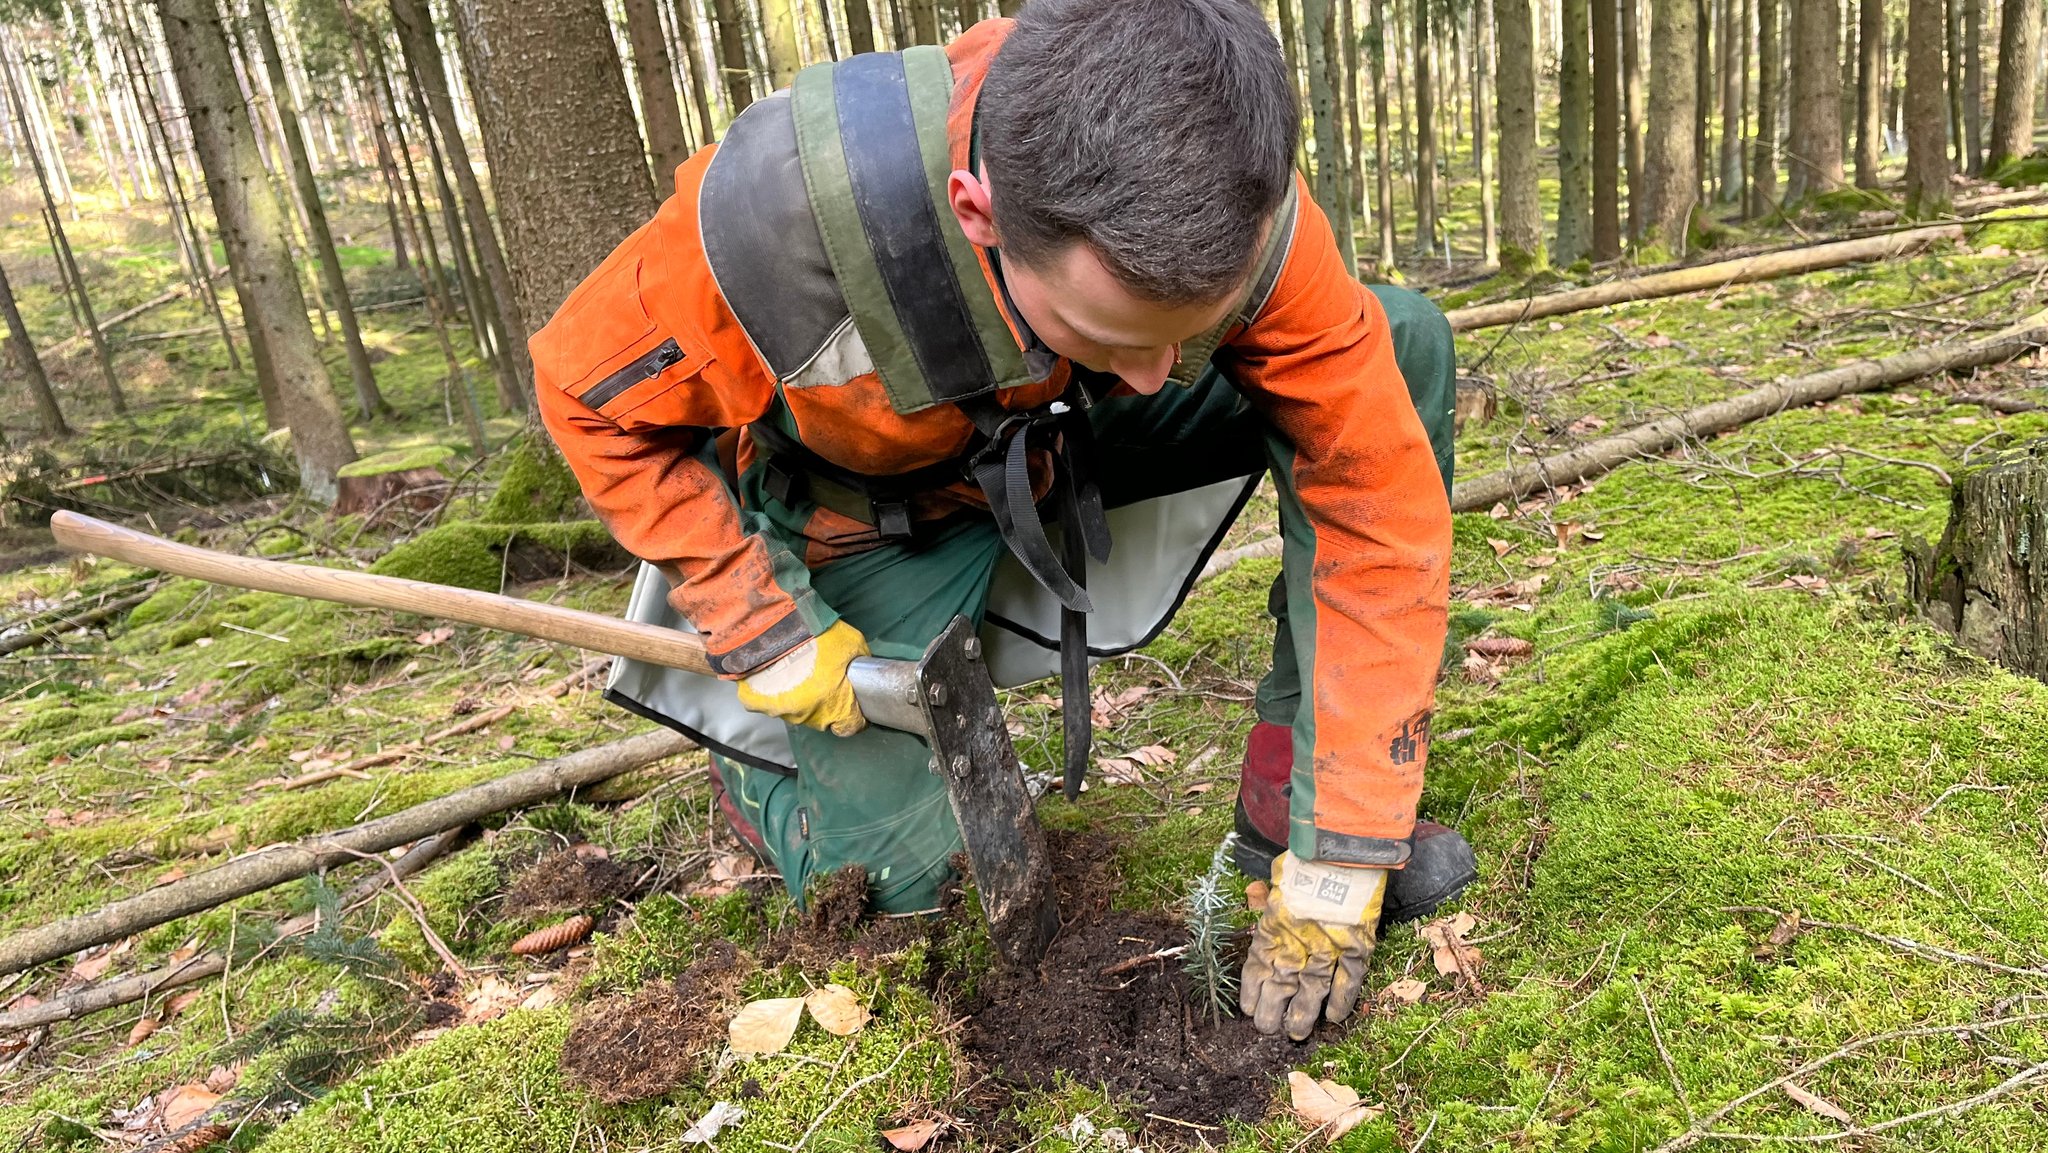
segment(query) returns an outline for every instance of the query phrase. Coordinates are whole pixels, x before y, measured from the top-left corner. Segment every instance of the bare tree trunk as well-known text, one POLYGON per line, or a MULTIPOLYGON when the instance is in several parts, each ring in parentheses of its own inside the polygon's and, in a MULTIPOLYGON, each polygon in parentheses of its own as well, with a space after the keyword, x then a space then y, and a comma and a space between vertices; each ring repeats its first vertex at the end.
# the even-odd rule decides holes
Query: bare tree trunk
POLYGON ((1393 182, 1389 116, 1384 14, 1387 0, 1369 0, 1371 6, 1367 37, 1373 72, 1373 84, 1377 222, 1378 226, 1378 265, 1383 276, 1396 268, 1396 235, 1393 208, 1393 182))
POLYGON ((246 324, 262 329, 300 471, 301 487, 311 499, 328 504, 336 496, 338 469, 357 455, 317 348, 284 235, 284 223, 272 199, 254 190, 266 180, 248 116, 235 85, 227 41, 212 0, 158 0, 166 45, 187 109, 195 144, 232 264, 242 268, 247 291, 242 302, 246 324))
POLYGON ((907 0, 909 11, 912 44, 938 44, 940 40, 936 6, 938 0, 907 0))
POLYGON ((1371 227, 1372 213, 1365 186, 1361 99, 1358 85, 1361 76, 1359 39, 1356 28, 1355 7, 1357 0, 1342 0, 1344 104, 1348 136, 1348 152, 1349 200, 1355 218, 1362 217, 1367 227, 1371 227))
POLYGON ((1995 175, 2002 166, 2031 152, 2034 132, 2035 103, 2041 54, 2042 6, 2035 0, 2005 0, 2002 11, 1997 80, 1986 172, 1995 175))
POLYGON ((1946 80, 1943 56, 1945 9, 1944 0, 1909 0, 1908 15, 1905 114, 1908 150, 1905 194, 1907 214, 1926 217, 1945 211, 1953 198, 1950 187, 1951 170, 1946 128, 1946 80))
POLYGON ((1315 148, 1314 194, 1336 234, 1337 245, 1348 271, 1356 268, 1343 148, 1344 131, 1338 94, 1341 89, 1341 60, 1335 40, 1336 17, 1335 0, 1305 0, 1302 4, 1315 148))
POLYGON ((1622 52, 1622 110, 1624 122, 1623 160, 1628 199, 1626 234, 1632 239, 1640 235, 1641 226, 1640 209, 1643 187, 1646 105, 1645 86, 1640 47, 1640 18, 1636 0, 1619 0, 1619 18, 1622 52))
MULTIPOLYGON (((1493 6, 1485 0, 1476 0, 1472 5, 1474 80, 1472 102, 1473 128, 1473 148, 1479 186, 1482 239, 1482 263, 1490 268, 1500 262, 1500 239, 1496 208, 1497 191, 1492 136, 1493 95, 1491 77, 1495 51, 1493 40, 1493 6)), ((1608 3, 1611 7, 1612 0, 1594 0, 1595 4, 1608 3)), ((1380 163, 1386 164, 1383 151, 1380 163)))
MULTIPOLYGON (((848 47, 851 55, 874 51, 873 22, 868 0, 845 0, 848 47)), ((1005 17, 1014 15, 1016 2, 1005 2, 1002 7, 1002 13, 1005 17)))
POLYGON ((13 361, 25 380, 35 406, 43 435, 52 438, 69 437, 72 433, 62 413, 44 367, 28 332, 4 269, 0 266, 0 309, 4 309, 13 361))
POLYGON ((822 38, 824 53, 822 59, 835 60, 843 58, 834 26, 831 0, 817 0, 816 8, 817 16, 817 28, 822 38))
POLYGON ((1621 134, 1618 11, 1615 0, 1591 0, 1591 77, 1592 81, 1591 198, 1591 257, 1597 262, 1616 260, 1620 254, 1619 178, 1621 134))
MULTIPOLYGON (((529 331, 481 184, 461 133, 453 99, 444 82, 443 61, 425 0, 391 0, 391 9, 402 52, 419 83, 454 175, 502 341, 498 381, 499 400, 506 411, 525 411, 529 406, 532 371, 527 345, 529 331)), ((692 0, 679 0, 681 6, 692 0)))
POLYGON ((1721 37, 1717 50, 1717 66, 1719 71, 1721 132, 1719 137, 1717 199, 1725 203, 1738 203, 1745 192, 1740 168, 1744 125, 1740 107, 1744 58, 1739 54, 1740 36, 1736 23, 1741 10, 1737 0, 1719 0, 1721 37))
POLYGON ((1840 127, 1839 9, 1836 0, 1788 0, 1792 26, 1792 59, 1790 96, 1791 125, 1784 203, 1789 208, 1844 184, 1840 127))
POLYGON ((640 106, 645 123, 647 145, 658 188, 672 188, 673 174, 691 152, 683 125, 658 7, 657 0, 625 0, 624 11, 634 73, 640 97, 640 106))
POLYGON ((1754 218, 1767 212, 1778 202, 1776 152, 1780 92, 1779 0, 1758 0, 1758 111, 1752 143, 1752 158, 1747 216, 1754 218))
POLYGON ((788 87, 800 65, 794 0, 759 0, 763 21, 771 91, 788 87))
POLYGON ((1964 109, 1965 171, 1974 176, 1982 174, 1984 150, 1983 112, 1984 104, 1983 41, 1984 22, 1983 0, 1962 0, 1962 20, 1964 28, 1963 103, 1964 109))
POLYGON ((1560 185, 1557 228, 1553 258, 1561 265, 1570 265, 1589 253, 1592 223, 1591 110, 1589 0, 1561 0, 1561 42, 1559 48, 1559 90, 1558 169, 1560 185))
MULTIPOLYGON (((634 136, 631 108, 599 0, 457 0, 458 26, 475 81, 477 107, 498 200, 519 315, 530 318, 551 316, 564 298, 616 245, 655 214, 657 202, 634 136)), ((734 4, 721 0, 721 18, 734 4)), ((727 29, 740 32, 735 14, 727 29)))
MULTIPOLYGON (((746 32, 738 0, 715 0, 716 22, 719 40, 719 58, 732 115, 735 119, 753 101, 752 78, 746 47, 746 32)), ((677 0, 684 4, 690 0, 677 0)))
POLYGON ((1695 0, 1694 115, 1694 152, 1697 167, 1693 175, 1697 193, 1696 206, 1702 209, 1711 197, 1711 177, 1715 174, 1710 149, 1709 124, 1713 116, 1714 105, 1713 62, 1711 38, 1713 11, 1711 0, 1695 0))
POLYGON ((1882 95, 1886 88, 1884 74, 1885 60, 1883 0, 1859 0, 1859 20, 1857 97, 1856 186, 1873 190, 1880 185, 1880 168, 1883 148, 1882 95))
POLYGON ((338 319, 361 419, 368 421, 391 410, 380 394, 373 372, 312 169, 297 110, 287 103, 289 91, 283 62, 265 0, 250 0, 250 12, 265 68, 269 73, 295 190, 307 224, 308 238, 338 319))
POLYGON ((1946 88, 1948 108, 1947 122, 1954 167, 1959 171, 1967 169, 1967 156, 1965 140, 1964 83, 1962 48, 1962 0, 1947 0, 1944 15, 1944 34, 1946 45, 1946 88))
POLYGON ((363 28, 347 0, 339 0, 337 7, 347 31, 360 79, 367 90, 370 125, 383 175, 395 209, 394 222, 401 230, 398 235, 411 247, 419 266, 422 291, 444 316, 453 311, 450 287, 437 254, 420 247, 422 229, 431 247, 432 235, 423 204, 418 201, 416 192, 409 198, 407 181, 400 165, 410 168, 411 158, 406 151, 398 122, 400 114, 379 57, 373 55, 365 48, 363 28))
POLYGON ((700 146, 708 145, 716 139, 709 95, 710 85, 706 84, 696 8, 697 0, 675 0, 672 9, 679 54, 683 60, 699 128, 700 146))
POLYGON ((1435 251, 1437 224, 1436 184, 1437 174, 1437 137, 1431 67, 1432 34, 1430 25, 1428 0, 1412 0, 1413 38, 1410 46, 1413 53, 1416 132, 1416 155, 1415 162, 1417 235, 1415 251, 1426 256, 1435 251))
POLYGON ((1698 197, 1698 159, 1694 152, 1697 91, 1693 55, 1697 49, 1696 28, 1697 6, 1688 0, 1654 5, 1651 51, 1659 66, 1651 74, 1649 118, 1641 221, 1643 230, 1636 240, 1644 247, 1661 246, 1682 254, 1687 238, 1687 228, 1698 197))
POLYGON ((1503 270, 1513 275, 1526 275, 1547 265, 1537 187, 1537 128, 1533 34, 1530 0, 1493 0, 1497 37, 1497 59, 1495 77, 1499 141, 1501 216, 1500 260, 1503 270))

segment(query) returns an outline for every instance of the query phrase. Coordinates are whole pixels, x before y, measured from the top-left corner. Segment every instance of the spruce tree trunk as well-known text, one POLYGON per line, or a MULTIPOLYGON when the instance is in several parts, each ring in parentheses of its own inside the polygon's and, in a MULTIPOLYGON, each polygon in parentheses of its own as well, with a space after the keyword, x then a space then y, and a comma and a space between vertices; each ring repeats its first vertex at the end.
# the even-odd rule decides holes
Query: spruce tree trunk
POLYGON ((1653 5, 1651 54, 1658 63, 1651 76, 1641 221, 1643 230, 1636 239, 1641 246, 1661 246, 1680 254, 1685 247, 1688 224, 1698 197, 1698 158, 1695 153, 1696 81, 1693 56, 1697 49, 1697 6, 1687 0, 1653 5))
POLYGON ((1632 238, 1640 234, 1640 208, 1644 164, 1646 100, 1640 45, 1641 30, 1636 0, 1619 0, 1619 19, 1622 53, 1621 59, 1622 109, 1624 121, 1623 160, 1628 199, 1626 235, 1632 238))
MULTIPOLYGON (((751 70, 746 49, 746 31, 738 0, 715 0, 715 16, 719 45, 719 60, 732 117, 737 118, 754 99, 751 70)), ((684 4, 690 0, 677 0, 684 4)))
POLYGON ((794 0, 760 0, 771 91, 789 87, 801 63, 797 35, 794 0))
POLYGON ((1738 203, 1744 194, 1741 159, 1744 126, 1741 105, 1744 60, 1738 51, 1741 39, 1737 26, 1740 10, 1737 0, 1719 0, 1720 41, 1717 46, 1717 68, 1719 73, 1721 130, 1718 151, 1717 200, 1724 203, 1738 203))
POLYGON ((1335 233, 1337 244, 1347 270, 1355 270, 1356 266, 1343 147, 1344 131, 1338 95, 1342 81, 1340 59, 1335 41, 1335 0, 1304 0, 1302 7, 1309 73, 1310 99, 1316 153, 1313 186, 1314 194, 1335 233))
MULTIPOLYGON (((848 49, 851 54, 871 52, 875 50, 872 15, 868 0, 845 0, 848 49)), ((1005 3, 1001 11, 1004 16, 1014 15, 1016 3, 1005 3)))
POLYGON ((2020 673, 2048 681, 2048 563, 2044 563, 2040 551, 2048 546, 2048 441, 2039 441, 2008 451, 1956 478, 1952 491, 1950 517, 1942 538, 1931 550, 1920 541, 1909 542, 1906 553, 1909 596, 1931 622, 1955 635, 1965 648, 2020 673))
POLYGON ((658 189, 671 189, 675 169, 687 159, 691 151, 682 118, 657 0, 625 0, 624 12, 635 80, 639 91, 641 112, 645 123, 647 148, 658 189))
POLYGON ((1437 225, 1436 182, 1437 176, 1437 136, 1431 66, 1432 35, 1429 17, 1430 0, 1413 0, 1413 50, 1416 129, 1415 176, 1416 184, 1415 204, 1417 224, 1416 251, 1424 257, 1435 252, 1437 225))
POLYGON ((530 406, 532 371, 527 343, 530 333, 482 187, 462 135, 453 97, 446 87, 444 66, 426 0, 391 0, 391 11, 400 46, 424 96, 453 173, 502 342, 498 388, 500 401, 507 411, 526 411, 530 406))
MULTIPOLYGON (((1494 101, 1491 73, 1494 57, 1492 5, 1483 0, 1472 3, 1474 72, 1472 103, 1473 131, 1473 150, 1479 185, 1482 244, 1482 264, 1488 267, 1498 266, 1500 259, 1500 240, 1496 206, 1497 192, 1492 136, 1492 120, 1494 101)), ((1596 5, 1604 2, 1612 9, 1612 0, 1595 0, 1596 5)), ((1380 164, 1387 163, 1382 152, 1380 164)), ((1614 190, 1610 181, 1610 198, 1614 190)))
POLYGON ((1713 62, 1711 36, 1713 25, 1713 9, 1711 0, 1695 0, 1694 111, 1694 151, 1697 167, 1693 177, 1697 193, 1696 205, 1702 208, 1711 198, 1713 178, 1716 174, 1710 149, 1709 125, 1713 116, 1714 105, 1713 62))
POLYGON ((1588 0, 1561 0, 1561 43, 1559 47, 1560 118, 1558 136, 1559 205, 1554 258, 1560 265, 1573 264, 1590 250, 1592 217, 1590 37, 1588 0))
POLYGON ((52 438, 69 437, 72 433, 59 406, 46 372, 25 325, 4 267, 0 267, 0 310, 4 310, 13 362, 25 380, 36 410, 43 435, 52 438))
POLYGON ((1885 60, 1883 0, 1859 0, 1859 17, 1855 181, 1858 188, 1879 188, 1883 143, 1883 93, 1886 88, 1884 74, 1885 60))
POLYGON ((913 44, 929 45, 940 43, 936 5, 938 0, 907 0, 909 9, 911 39, 913 44))
POLYGON ((1342 0, 1341 22, 1342 30, 1345 116, 1348 136, 1347 166, 1350 205, 1355 219, 1362 217, 1366 225, 1370 228, 1372 213, 1365 186, 1361 99, 1358 85, 1361 74, 1360 43, 1356 28, 1355 5, 1358 0, 1342 0))
POLYGON ((1777 202, 1777 125, 1779 118, 1781 49, 1779 43, 1779 0, 1758 0, 1758 80, 1757 117, 1753 136, 1749 194, 1746 215, 1753 218, 1766 214, 1777 202))
MULTIPOLYGON (((1298 27, 1290 0, 1276 0, 1279 33, 1284 63, 1301 109, 1305 111, 1310 104, 1303 88, 1303 76, 1297 39, 1298 27)), ((1312 136, 1312 131, 1301 143, 1297 163, 1305 177, 1311 170, 1307 157, 1307 145, 1312 136)))
POLYGON ((337 491, 337 470, 355 458, 355 449, 318 351, 275 201, 262 190, 267 181, 246 109, 236 88, 227 41, 213 0, 158 0, 165 40, 230 261, 243 270, 245 324, 262 331, 305 493, 320 504, 332 503, 337 491))
POLYGON ((1614 261, 1620 254, 1619 180, 1621 135, 1618 12, 1615 0, 1591 0, 1591 72, 1592 86, 1591 191, 1591 257, 1597 262, 1614 261))
POLYGON ((265 0, 250 0, 250 11, 258 45, 271 82, 292 178, 320 275, 335 310, 342 335, 360 418, 366 421, 391 410, 379 392, 312 168, 298 111, 291 105, 283 62, 265 0))
POLYGON ((2039 0, 2005 0, 2002 11, 1998 66, 1986 172, 1993 175, 2008 162, 2026 156, 2032 151, 2039 63, 2041 56, 2042 7, 2039 0))
POLYGON ((477 110, 498 203, 518 313, 531 323, 552 316, 564 297, 624 239, 654 215, 657 203, 638 144, 624 78, 613 49, 601 0, 457 0, 458 25, 474 78, 477 110))
POLYGON ((1526 275, 1547 265, 1537 187, 1535 64, 1530 0, 1493 0, 1497 39, 1495 82, 1499 141, 1501 246, 1500 260, 1503 270, 1514 275, 1526 275))
POLYGON ((1963 88, 1965 159, 1964 170, 1971 175, 1981 175, 1984 152, 1983 110, 1984 106, 1983 41, 1983 0, 1962 0, 1963 41, 1964 45, 1963 88))
POLYGON ((1841 29, 1838 0, 1788 0, 1791 15, 1793 54, 1789 100, 1791 123, 1784 202, 1789 208, 1844 184, 1840 115, 1841 75, 1838 59, 1841 29))
POLYGON ((711 108, 710 92, 711 86, 706 84, 697 15, 698 0, 674 0, 672 8, 678 53, 682 58, 698 123, 700 146, 708 145, 716 139, 711 108))
POLYGON ((1389 121, 1385 19, 1386 0, 1371 0, 1370 21, 1367 34, 1373 74, 1375 173, 1378 234, 1378 266, 1383 276, 1396 268, 1396 229, 1393 208, 1393 186, 1391 144, 1389 121))
POLYGON ((1948 107, 1948 126, 1953 163, 1958 170, 1966 166, 1965 135, 1965 117, 1963 105, 1964 81, 1962 51, 1962 0, 1947 0, 1944 13, 1944 33, 1947 54, 1946 69, 1946 87, 1948 107))
POLYGON ((1944 0, 1909 0, 1905 108, 1908 153, 1905 186, 1906 210, 1909 216, 1930 216, 1946 210, 1951 200, 1951 170, 1946 127, 1946 75, 1943 56, 1945 9, 1944 0))

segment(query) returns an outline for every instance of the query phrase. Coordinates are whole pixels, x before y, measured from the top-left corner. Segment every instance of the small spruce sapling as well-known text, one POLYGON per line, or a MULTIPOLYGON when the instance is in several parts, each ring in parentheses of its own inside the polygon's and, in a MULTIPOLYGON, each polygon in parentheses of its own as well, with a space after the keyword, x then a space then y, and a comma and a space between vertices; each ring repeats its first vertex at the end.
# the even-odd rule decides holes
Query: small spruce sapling
POLYGON ((1237 840, 1234 832, 1226 836, 1216 849, 1208 868, 1194 883, 1185 902, 1189 937, 1185 965, 1198 996, 1206 1002, 1213 1022, 1233 1010, 1237 1002, 1238 978, 1225 956, 1225 947, 1235 927, 1231 910, 1232 896, 1225 882, 1231 850, 1237 840))

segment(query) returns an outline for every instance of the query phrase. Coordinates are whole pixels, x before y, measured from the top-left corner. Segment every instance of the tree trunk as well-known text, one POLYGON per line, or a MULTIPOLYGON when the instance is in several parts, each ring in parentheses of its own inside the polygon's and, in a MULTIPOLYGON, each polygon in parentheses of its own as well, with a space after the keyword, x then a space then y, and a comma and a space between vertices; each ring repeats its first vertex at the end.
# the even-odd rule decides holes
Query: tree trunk
POLYGON ((14 363, 26 381, 37 412, 42 435, 51 438, 69 437, 72 433, 61 411, 46 372, 25 325, 4 268, 0 266, 0 309, 4 311, 14 363))
POLYGON ((1780 93, 1779 83, 1781 56, 1779 41, 1779 0, 1758 0, 1758 80, 1757 117, 1753 136, 1749 194, 1746 215, 1752 218, 1765 214, 1778 202, 1776 159, 1780 93))
POLYGON ((2003 6, 1993 115, 1986 172, 1995 175, 2005 165, 2032 152, 2038 70, 2040 61, 2042 16, 2040 0, 2006 0, 2003 6))
POLYGON ((801 64, 796 27, 795 0, 760 0, 771 90, 779 90, 789 86, 801 64))
POLYGON ((166 43, 231 262, 243 270, 247 293, 242 302, 246 325, 262 330, 299 469, 302 489, 313 500, 330 504, 337 493, 337 470, 357 455, 317 348, 274 199, 259 191, 266 179, 247 113, 236 88, 226 38, 212 0, 158 0, 166 43))
POLYGON ((337 0, 337 10, 345 26, 361 81, 368 89, 370 122, 374 137, 379 143, 379 158, 398 213, 402 233, 421 265, 420 283, 429 301, 430 314, 435 308, 443 318, 454 311, 452 290, 434 244, 432 229, 415 182, 407 179, 413 165, 404 138, 402 118, 379 53, 373 53, 365 44, 366 35, 348 0, 337 0))
POLYGON ((1650 53, 1659 62, 1651 76, 1649 113, 1639 245, 1663 247, 1682 254, 1687 240, 1687 228, 1698 197, 1698 158, 1695 153, 1696 83, 1693 55, 1697 49, 1696 28, 1697 6, 1687 0, 1654 5, 1650 53))
POLYGON ((1906 209, 1909 215, 1930 216, 1946 210, 1951 202, 1951 170, 1946 127, 1946 79, 1943 56, 1944 0, 1909 0, 1905 108, 1908 153, 1905 186, 1906 209))
POLYGON ((672 7, 678 54, 682 60, 698 122, 700 146, 706 146, 716 140, 709 91, 705 78, 696 10, 697 0, 675 0, 672 7))
POLYGON ((1357 0, 1342 0, 1341 20, 1343 44, 1344 103, 1348 139, 1347 166, 1350 205, 1355 219, 1361 217, 1369 228, 1372 216, 1365 186, 1362 116, 1359 82, 1361 74, 1360 43, 1356 27, 1355 7, 1357 0))
POLYGON ((645 123, 647 148, 658 189, 671 189, 674 172, 691 154, 683 123, 657 0, 624 0, 624 14, 641 111, 645 123))
POLYGON ((1592 127, 1591 150, 1591 257, 1597 262, 1613 261, 1620 256, 1619 178, 1621 135, 1618 12, 1615 0, 1591 0, 1591 33, 1592 127))
POLYGON ((832 7, 832 0, 817 0, 816 8, 817 18, 816 29, 824 51, 823 56, 819 59, 835 61, 843 57, 834 26, 832 7))
POLYGON ((1387 0, 1368 0, 1371 4, 1368 42, 1373 74, 1374 123, 1378 241, 1378 265, 1382 275, 1390 273, 1396 268, 1396 234, 1393 207, 1393 185, 1385 36, 1385 11, 1387 0))
POLYGON ((1962 51, 1962 0, 1946 0, 1944 15, 1944 34, 1946 45, 1947 122, 1954 167, 1959 170, 1966 168, 1965 133, 1965 119, 1963 105, 1964 83, 1962 51))
MULTIPOLYGON (((746 47, 746 30, 738 0, 715 0, 715 21, 718 33, 720 66, 733 118, 737 118, 753 100, 752 77, 746 47)), ((690 0, 677 0, 684 4, 690 0)))
POLYGON ((1741 171, 1741 158, 1744 127, 1741 109, 1742 85, 1745 61, 1738 51, 1741 40, 1737 25, 1741 10, 1738 0, 1719 0, 1720 41, 1717 47, 1717 66, 1719 73, 1721 127, 1718 152, 1717 200, 1724 203, 1739 203, 1745 191, 1741 171))
POLYGON ((924 45, 938 44, 940 40, 936 6, 938 0, 908 0, 912 43, 924 45))
POLYGON ((1530 0, 1492 0, 1496 19, 1497 49, 1495 77, 1500 177, 1501 263, 1503 270, 1518 277, 1542 268, 1547 264, 1537 186, 1535 67, 1530 0))
POLYGON ((1710 146, 1709 125, 1713 117, 1714 97, 1712 44, 1713 10, 1712 0, 1695 0, 1694 111, 1693 115, 1695 170, 1693 177, 1696 190, 1696 206, 1703 208, 1711 196, 1712 177, 1715 173, 1710 146))
MULTIPOLYGON (((651 218, 658 204, 635 138, 631 107, 612 45, 601 0, 457 0, 458 25, 475 80, 478 114, 498 201, 518 313, 529 320, 551 316, 568 293, 629 234, 651 218)), ((736 19, 727 25, 732 33, 740 32, 736 19)))
POLYGON ((1592 221, 1591 110, 1589 0, 1561 0, 1561 43, 1559 47, 1559 91, 1558 168, 1560 187, 1554 259, 1561 265, 1573 264, 1590 250, 1592 221))
MULTIPOLYGON (((1474 82, 1472 99, 1473 149, 1479 187, 1483 266, 1496 267, 1500 260, 1500 239, 1496 208, 1497 189, 1491 123, 1494 107, 1491 74, 1495 54, 1493 31, 1493 7, 1485 0, 1475 0, 1472 6, 1474 82)), ((1607 3, 1611 6, 1613 0, 1595 0, 1596 4, 1607 3)), ((1387 162, 1383 151, 1380 164, 1387 162)))
POLYGON ((1339 50, 1335 42, 1335 0, 1305 0, 1302 6, 1315 144, 1314 194, 1336 235, 1337 244, 1348 271, 1356 268, 1343 148, 1343 124, 1338 95, 1342 81, 1339 50))
MULTIPOLYGON (((1285 67, 1301 109, 1307 110, 1308 102, 1303 85, 1303 73, 1297 39, 1299 26, 1293 11, 1291 0, 1276 0, 1279 33, 1285 67)), ((1307 158, 1307 146, 1312 133, 1300 143, 1297 164, 1305 177, 1312 170, 1307 158)))
MULTIPOLYGON (((426 0, 391 0, 391 11, 401 50, 419 83, 452 168, 502 342, 499 378, 499 398, 506 411, 525 411, 529 406, 532 372, 527 343, 530 333, 482 188, 461 133, 453 98, 445 83, 445 70, 426 0)), ((691 0, 679 0, 679 9, 691 0)))
POLYGON ((1641 29, 1636 0, 1619 0, 1619 20, 1622 51, 1621 62, 1622 110, 1624 121, 1623 160, 1628 199, 1626 234, 1632 238, 1640 235, 1640 209, 1643 185, 1646 106, 1645 84, 1640 47, 1641 29))
MULTIPOLYGON (((852 55, 875 51, 872 16, 868 0, 845 0, 848 47, 852 55)), ((1003 16, 1014 15, 1014 4, 1006 3, 1003 7, 1003 16)))
POLYGON ((1792 25, 1793 60, 1791 71, 1790 108, 1792 115, 1784 203, 1790 207, 1844 184, 1840 125, 1841 75, 1838 59, 1841 28, 1837 0, 1789 0, 1792 25))
POLYGON ((1884 73, 1885 60, 1883 0, 1859 0, 1858 76, 1857 83, 1856 186, 1873 190, 1880 186, 1880 168, 1883 148, 1882 95, 1886 88, 1884 73))
POLYGON ((1437 137, 1431 67, 1432 36, 1429 15, 1429 0, 1413 0, 1413 51, 1416 135, 1415 178, 1415 203, 1417 224, 1416 251, 1426 257, 1435 251, 1437 226, 1436 182, 1437 176, 1437 137))
POLYGON ((314 251, 320 275, 337 314, 360 416, 365 422, 390 410, 378 389, 320 195, 312 169, 298 112, 290 103, 283 62, 265 0, 250 0, 250 11, 258 45, 271 82, 295 190, 307 223, 308 241, 314 251))
POLYGON ((1964 648, 2022 674, 2048 681, 2048 571, 2037 555, 2048 532, 2048 440, 2040 440, 2006 452, 1956 478, 1952 489, 1950 516, 1941 540, 1931 550, 1920 540, 1907 545, 1908 596, 1934 624, 1955 636, 1964 648))
POLYGON ((1983 41, 1983 0, 1962 0, 1963 41, 1964 45, 1963 88, 1965 158, 1964 170, 1971 175, 1981 175, 1984 150, 1983 114, 1984 102, 1983 41))

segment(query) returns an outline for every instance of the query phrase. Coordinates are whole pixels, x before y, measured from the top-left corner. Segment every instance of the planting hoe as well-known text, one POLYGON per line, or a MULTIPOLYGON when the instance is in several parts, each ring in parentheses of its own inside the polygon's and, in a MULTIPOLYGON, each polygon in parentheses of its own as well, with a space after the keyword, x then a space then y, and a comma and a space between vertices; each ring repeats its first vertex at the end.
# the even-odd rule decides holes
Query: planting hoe
MULTIPOLYGON (((973 629, 965 616, 956 618, 916 662, 859 658, 848 671, 856 697, 869 722, 923 736, 932 750, 931 770, 945 778, 993 943, 1006 962, 1027 967, 1037 964, 1060 923, 1044 840, 973 629)), ((51 525, 59 545, 217 584, 454 620, 711 676, 702 640, 693 634, 495 594, 361 572, 289 564, 188 546, 69 512, 57 512, 51 525)))

